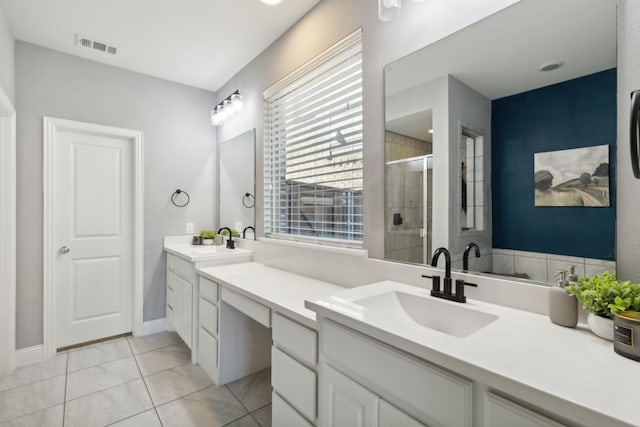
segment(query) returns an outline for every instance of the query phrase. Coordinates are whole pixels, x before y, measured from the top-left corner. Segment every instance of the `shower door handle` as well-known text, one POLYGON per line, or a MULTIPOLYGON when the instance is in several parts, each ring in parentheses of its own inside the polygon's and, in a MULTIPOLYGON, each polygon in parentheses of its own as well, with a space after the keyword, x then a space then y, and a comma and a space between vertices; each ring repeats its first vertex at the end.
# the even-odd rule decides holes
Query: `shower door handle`
POLYGON ((631 93, 630 131, 630 149, 632 168, 635 178, 640 179, 640 169, 639 146, 638 148, 640 125, 639 121, 640 119, 639 113, 640 107, 640 89, 631 93))

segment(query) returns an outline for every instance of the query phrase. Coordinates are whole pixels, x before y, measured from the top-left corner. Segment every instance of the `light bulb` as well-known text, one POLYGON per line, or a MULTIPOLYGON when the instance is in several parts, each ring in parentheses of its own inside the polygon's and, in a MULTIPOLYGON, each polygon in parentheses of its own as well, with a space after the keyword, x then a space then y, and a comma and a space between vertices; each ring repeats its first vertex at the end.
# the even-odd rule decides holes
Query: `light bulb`
POLYGON ((235 111, 238 112, 242 111, 244 107, 243 98, 239 93, 234 93, 231 97, 231 102, 235 111))
POLYGON ((220 123, 223 123, 226 119, 226 112, 224 109, 223 105, 218 105, 216 109, 217 116, 219 117, 220 123))
POLYGON ((262 3, 267 5, 272 6, 280 4, 283 1, 281 0, 260 0, 262 3))
POLYGON ((216 111, 218 110, 212 110, 211 115, 211 119, 212 125, 216 126, 220 126, 222 121, 221 120, 220 114, 216 111))
POLYGON ((385 21, 389 21, 399 16, 401 8, 401 0, 378 0, 378 15, 380 20, 385 21))

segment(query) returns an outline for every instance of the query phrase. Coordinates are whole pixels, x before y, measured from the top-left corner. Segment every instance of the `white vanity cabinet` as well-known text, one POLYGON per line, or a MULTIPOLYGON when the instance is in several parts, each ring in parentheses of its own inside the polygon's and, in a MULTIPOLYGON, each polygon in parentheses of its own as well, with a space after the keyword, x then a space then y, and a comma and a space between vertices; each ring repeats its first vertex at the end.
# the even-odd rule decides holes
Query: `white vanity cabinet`
POLYGON ((374 424, 362 424, 375 426, 398 425, 396 420, 405 420, 410 426, 433 425, 459 427, 472 427, 473 382, 457 376, 329 320, 323 319, 321 323, 321 350, 324 360, 321 370, 320 390, 320 418, 322 427, 331 427, 340 425, 336 420, 343 416, 355 416, 360 409, 372 417, 374 424), (349 401, 350 396, 362 396, 361 407, 349 401), (351 392, 341 392, 347 387, 351 387, 351 392), (399 407, 406 408, 403 412, 399 407))
MULTIPOLYGON (((202 267, 251 262, 252 252, 240 249, 232 251, 224 251, 216 252, 211 248, 211 253, 199 254, 192 246, 182 243, 172 243, 171 238, 165 238, 166 262, 166 317, 169 330, 174 330, 192 351, 192 363, 199 363, 199 343, 201 334, 199 330, 200 292, 196 272, 196 268, 202 267)), ((206 316, 212 317, 212 309, 207 305, 203 305, 206 316)), ((206 344, 209 349, 213 346, 208 339, 206 344)), ((206 252, 208 248, 199 250, 206 252)), ((214 302, 209 299, 209 303, 214 302)))
POLYGON ((499 390, 493 390, 479 382, 459 376, 331 320, 320 318, 320 349, 322 360, 320 371, 319 421, 321 427, 357 426, 382 427, 418 427, 430 425, 458 427, 559 427, 563 425, 531 409, 502 397, 499 390), (477 405, 474 412, 474 400, 477 405))
POLYGON ((312 426, 316 424, 317 414, 317 375, 318 353, 318 339, 317 332, 290 319, 276 312, 273 316, 272 329, 273 344, 272 349, 272 371, 273 401, 279 403, 272 408, 274 425, 283 426, 312 426))
POLYGON ((322 427, 338 427, 342 426, 365 427, 425 427, 425 425, 419 422, 354 381, 327 364, 323 369, 323 374, 326 408, 322 423, 322 427))
POLYGON ((166 316, 168 323, 170 329, 175 330, 185 343, 191 348, 192 344, 192 336, 193 306, 192 305, 195 279, 193 264, 172 254, 167 253, 167 275, 166 284, 167 288, 166 309, 166 316))
POLYGON ((219 330, 218 326, 219 318, 219 284, 199 275, 198 280, 199 285, 198 318, 198 360, 200 365, 209 376, 217 383, 218 381, 218 354, 219 330))

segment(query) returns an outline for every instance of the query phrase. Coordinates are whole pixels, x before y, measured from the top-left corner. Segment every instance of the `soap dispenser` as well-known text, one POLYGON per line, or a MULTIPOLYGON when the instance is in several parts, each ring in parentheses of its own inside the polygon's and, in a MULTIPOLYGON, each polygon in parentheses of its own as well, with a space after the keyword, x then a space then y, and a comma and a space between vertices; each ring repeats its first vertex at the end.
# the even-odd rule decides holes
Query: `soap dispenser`
POLYGON ((576 267, 572 265, 568 267, 569 269, 569 273, 567 276, 567 284, 570 286, 580 286, 580 282, 579 282, 577 274, 575 273, 576 267))
POLYGON ((548 298, 548 312, 550 320, 554 323, 561 326, 573 328, 577 325, 578 319, 578 308, 577 299, 569 294, 565 287, 568 284, 566 271, 559 271, 555 276, 560 276, 555 286, 550 287, 548 298))

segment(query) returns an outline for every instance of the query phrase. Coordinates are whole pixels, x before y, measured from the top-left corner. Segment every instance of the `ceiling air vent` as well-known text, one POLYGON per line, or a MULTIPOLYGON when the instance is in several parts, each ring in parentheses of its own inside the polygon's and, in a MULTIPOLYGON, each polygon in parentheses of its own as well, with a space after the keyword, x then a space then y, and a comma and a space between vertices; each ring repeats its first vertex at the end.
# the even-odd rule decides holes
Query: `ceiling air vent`
POLYGON ((114 55, 118 54, 119 50, 115 47, 102 42, 96 41, 84 36, 77 34, 76 43, 78 45, 87 48, 114 55))

